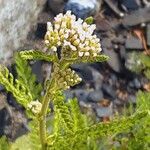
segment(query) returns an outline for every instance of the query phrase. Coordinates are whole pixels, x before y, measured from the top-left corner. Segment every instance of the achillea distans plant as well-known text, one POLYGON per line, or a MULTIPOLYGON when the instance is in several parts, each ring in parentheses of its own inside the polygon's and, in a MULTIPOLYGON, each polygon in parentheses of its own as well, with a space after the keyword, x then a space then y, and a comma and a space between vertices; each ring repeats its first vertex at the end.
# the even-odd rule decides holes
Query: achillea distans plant
MULTIPOLYGON (((48 21, 47 31, 45 38, 45 42, 47 49, 46 53, 39 50, 22 51, 15 55, 16 64, 17 78, 14 78, 12 74, 4 66, 0 66, 0 83, 6 87, 7 91, 12 92, 13 95, 18 103, 25 107, 27 116, 33 120, 30 123, 30 132, 18 139, 13 143, 9 144, 5 149, 18 150, 68 150, 81 150, 100 149, 100 141, 105 137, 114 135, 127 130, 135 125, 142 118, 147 117, 147 110, 140 111, 129 117, 128 118, 116 119, 111 122, 106 124, 104 123, 93 124, 89 123, 87 117, 81 113, 78 105, 77 100, 73 99, 66 102, 63 93, 63 91, 77 84, 82 80, 69 66, 75 63, 94 62, 98 61, 99 62, 107 60, 107 56, 101 54, 101 47, 99 39, 93 33, 96 28, 94 24, 88 24, 85 20, 78 19, 69 11, 65 14, 60 14, 55 17, 53 24, 48 21), (35 75, 33 75, 31 69, 26 60, 42 60, 52 62, 53 66, 52 73, 51 75, 44 85, 37 83, 35 75), (54 105, 52 111, 49 106, 50 103, 54 105), (52 114, 53 117, 48 117, 52 114), (44 94, 41 95, 42 90, 44 94)), ((4 137, 0 142, 1 145, 7 144, 4 137)))

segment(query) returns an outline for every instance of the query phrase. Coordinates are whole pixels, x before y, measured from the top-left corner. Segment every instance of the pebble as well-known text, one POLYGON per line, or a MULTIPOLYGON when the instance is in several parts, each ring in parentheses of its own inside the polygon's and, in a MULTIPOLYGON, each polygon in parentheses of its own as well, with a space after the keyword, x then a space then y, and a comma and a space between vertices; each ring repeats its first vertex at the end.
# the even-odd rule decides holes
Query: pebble
POLYGON ((116 96, 115 88, 114 90, 112 86, 109 86, 109 84, 105 84, 105 82, 102 86, 102 91, 103 91, 105 95, 107 95, 113 99, 111 100, 114 100, 116 96))
POLYGON ((108 117, 112 116, 113 112, 112 103, 109 103, 111 104, 107 107, 100 106, 97 108, 96 109, 96 113, 98 117, 108 117))
POLYGON ((122 21, 122 25, 126 27, 130 27, 138 25, 142 23, 145 23, 150 22, 150 7, 146 7, 148 8, 142 8, 132 12, 132 13, 124 17, 122 21))
POLYGON ((88 96, 88 99, 89 101, 98 102, 103 99, 103 94, 101 90, 95 90, 91 92, 90 92, 88 96))
POLYGON ((150 46, 150 22, 147 26, 146 32, 147 38, 147 45, 150 46))
POLYGON ((137 38, 133 36, 129 36, 126 40, 125 45, 126 49, 131 49, 132 50, 139 49, 143 49, 143 46, 141 40, 140 40, 137 38))
POLYGON ((98 12, 100 8, 101 4, 101 0, 89 0, 91 1, 87 0, 69 0, 65 5, 65 11, 70 10, 79 18, 85 19, 86 18, 92 15, 96 14, 96 12, 98 12))
POLYGON ((75 98, 76 97, 79 101, 83 101, 87 102, 88 100, 88 96, 90 91, 88 91, 84 89, 77 89, 72 91, 75 98))
POLYGON ((107 62, 112 69, 113 70, 116 72, 120 73, 122 69, 121 65, 121 61, 119 56, 118 53, 117 53, 112 49, 113 50, 108 50, 104 48, 103 49, 104 53, 108 56, 109 56, 109 60, 107 62))
POLYGON ((136 10, 140 8, 140 3, 141 5, 140 0, 120 0, 121 6, 124 10, 128 12, 129 10, 129 12, 132 11, 136 10))

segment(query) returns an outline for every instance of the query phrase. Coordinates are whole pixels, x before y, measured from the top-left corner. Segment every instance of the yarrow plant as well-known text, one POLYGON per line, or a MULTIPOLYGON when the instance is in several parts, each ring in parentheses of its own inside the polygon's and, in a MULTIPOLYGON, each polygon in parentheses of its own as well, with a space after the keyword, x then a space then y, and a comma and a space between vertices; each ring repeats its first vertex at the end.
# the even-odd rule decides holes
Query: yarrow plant
POLYGON ((117 134, 124 130, 128 129, 138 122, 139 119, 144 117, 147 115, 147 111, 141 111, 127 119, 117 120, 107 124, 101 123, 92 125, 87 123, 87 118, 80 111, 78 105, 77 100, 73 99, 66 102, 63 95, 63 91, 81 82, 82 79, 69 67, 74 63, 99 62, 106 61, 108 57, 100 53, 102 49, 101 48, 100 41, 94 33, 96 26, 81 19, 78 19, 67 10, 66 14, 60 14, 55 17, 53 23, 47 22, 47 30, 44 41, 47 48, 45 52, 37 50, 20 51, 16 56, 16 70, 18 75, 16 80, 8 70, 8 69, 1 65, 0 68, 0 83, 6 87, 7 91, 12 92, 13 96, 16 98, 17 102, 23 105, 29 118, 31 118, 30 126, 31 132, 17 140, 16 143, 11 146, 11 149, 22 149, 63 150, 68 150, 72 149, 76 150, 83 149, 96 149, 96 144, 92 145, 94 140, 97 144, 97 139, 98 139, 104 136, 117 134), (36 82, 35 76, 32 74, 31 69, 26 60, 42 60, 52 62, 52 72, 48 80, 46 80, 44 86, 36 82), (53 103, 53 109, 50 109, 49 104, 53 103), (50 125, 48 125, 49 119, 50 121, 50 125), (21 146, 23 142, 24 147, 21 146))

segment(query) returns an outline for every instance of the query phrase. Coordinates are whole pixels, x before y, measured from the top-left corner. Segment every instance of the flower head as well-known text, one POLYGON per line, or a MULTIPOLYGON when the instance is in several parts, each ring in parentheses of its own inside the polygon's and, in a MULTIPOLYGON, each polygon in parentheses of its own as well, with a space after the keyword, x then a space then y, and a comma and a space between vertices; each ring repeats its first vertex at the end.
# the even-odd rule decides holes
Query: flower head
POLYGON ((28 108, 35 114, 39 114, 41 110, 42 106, 42 104, 38 101, 32 101, 28 104, 28 108))
POLYGON ((93 35, 93 33, 96 27, 95 24, 90 25, 85 22, 81 19, 76 19, 75 15, 73 15, 72 16, 71 11, 67 11, 65 15, 61 14, 57 15, 54 19, 53 26, 49 21, 47 24, 47 32, 45 36, 45 43, 47 47, 55 52, 56 52, 58 47, 61 47, 61 57, 64 58, 72 58, 77 57, 75 58, 81 57, 79 58, 86 57, 95 57, 99 54, 101 50, 101 46, 99 43, 100 40, 98 39, 96 35, 93 35))

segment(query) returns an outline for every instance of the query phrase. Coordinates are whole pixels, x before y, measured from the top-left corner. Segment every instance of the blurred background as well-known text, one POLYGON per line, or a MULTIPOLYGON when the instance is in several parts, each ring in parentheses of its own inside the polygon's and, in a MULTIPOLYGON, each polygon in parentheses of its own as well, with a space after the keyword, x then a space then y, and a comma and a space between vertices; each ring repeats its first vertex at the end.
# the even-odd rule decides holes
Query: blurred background
MULTIPOLYGON (((46 23, 49 21, 53 21, 54 16, 59 13, 63 13, 69 10, 78 17, 84 19, 90 16, 92 16, 97 27, 95 33, 101 39, 102 53, 109 56, 110 58, 107 62, 103 63, 83 64, 76 64, 71 67, 83 78, 83 82, 76 86, 71 88, 71 90, 65 91, 66 99, 77 97, 82 111, 90 115, 98 121, 108 121, 117 113, 122 113, 123 107, 128 107, 130 103, 136 106, 136 93, 141 90, 150 92, 150 69, 146 65, 148 62, 144 64, 140 61, 140 56, 149 57, 150 51, 150 0, 10 0, 0 0, 0 63, 7 65, 13 73, 13 53, 18 50, 44 49, 44 36, 46 32, 46 23)), ((11 94, 6 94, 4 87, 0 85, 0 135, 6 134, 10 139, 14 139, 20 135, 27 132, 28 129, 27 124, 28 121, 23 112, 23 108, 17 104, 11 94)), ((36 62, 32 61, 31 64, 33 71, 37 76, 39 82, 43 83, 44 79, 50 74, 50 68, 51 64, 40 61, 36 62)))

